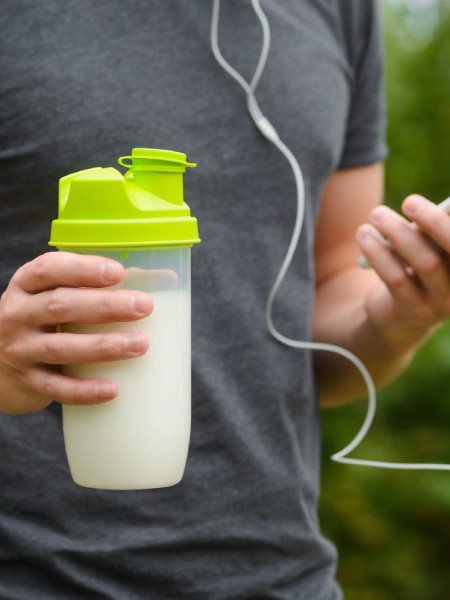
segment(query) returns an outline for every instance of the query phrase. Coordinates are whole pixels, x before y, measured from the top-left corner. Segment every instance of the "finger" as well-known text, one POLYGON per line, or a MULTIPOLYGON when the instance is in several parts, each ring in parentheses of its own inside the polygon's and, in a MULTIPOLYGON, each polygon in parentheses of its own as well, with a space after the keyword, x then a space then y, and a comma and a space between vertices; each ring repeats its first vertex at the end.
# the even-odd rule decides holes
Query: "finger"
POLYGON ((63 404, 74 405, 89 405, 101 403, 111 400, 117 396, 118 392, 118 386, 116 382, 106 379, 80 379, 72 378, 50 369, 37 368, 29 374, 30 382, 37 392, 48 398, 59 402, 63 404))
POLYGON ((21 359, 33 363, 42 363, 50 365, 87 364, 105 362, 128 359, 143 355, 148 350, 149 340, 142 332, 118 332, 102 334, 84 334, 62 333, 43 334, 34 337, 33 341, 21 350, 21 359))
POLYGON ((405 262, 411 266, 416 276, 418 276, 427 292, 432 297, 440 298, 448 293, 450 280, 446 264, 436 246, 408 221, 394 211, 385 206, 379 206, 371 213, 371 220, 381 232, 389 241, 392 246, 405 262))
POLYGON ((17 308, 24 317, 28 325, 53 325, 69 323, 83 323, 88 324, 135 321, 149 315, 153 309, 153 301, 146 293, 137 291, 117 290, 105 290, 80 288, 56 288, 58 289, 43 292, 34 296, 30 301, 30 296, 26 297, 27 302, 21 301, 17 308))
POLYGON ((29 293, 37 293, 59 287, 103 287, 115 285, 122 280, 124 273, 124 267, 113 260, 98 256, 77 254, 66 252, 48 252, 25 264, 16 272, 10 283, 29 293))
POLYGON ((417 195, 411 195, 406 198, 402 206, 402 210, 406 216, 410 219, 424 232, 446 252, 450 254, 450 216, 443 210, 433 203, 421 196, 417 195))
POLYGON ((394 252, 374 227, 368 224, 364 224, 357 230, 357 240, 361 250, 368 260, 373 269, 388 288, 395 301, 403 306, 406 310, 423 304, 423 293, 414 281, 408 274, 405 267, 397 258, 394 252))

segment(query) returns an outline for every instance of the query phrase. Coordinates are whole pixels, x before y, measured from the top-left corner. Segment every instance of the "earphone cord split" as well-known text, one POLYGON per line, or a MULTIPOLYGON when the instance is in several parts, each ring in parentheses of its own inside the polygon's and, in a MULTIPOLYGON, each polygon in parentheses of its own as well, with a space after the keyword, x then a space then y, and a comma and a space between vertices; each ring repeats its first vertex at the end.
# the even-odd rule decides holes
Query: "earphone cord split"
POLYGON ((295 224, 286 255, 268 297, 266 307, 266 321, 269 332, 280 343, 293 348, 333 352, 346 358, 358 368, 366 384, 368 393, 368 408, 363 424, 355 437, 345 448, 330 457, 334 461, 347 464, 394 469, 450 470, 450 464, 404 463, 388 462, 351 458, 347 457, 364 439, 372 424, 376 409, 376 390, 370 373, 359 358, 347 350, 335 345, 295 340, 289 338, 280 333, 274 325, 272 317, 272 308, 276 296, 289 268, 299 241, 304 219, 305 207, 305 187, 301 167, 292 152, 283 142, 275 129, 262 112, 255 97, 255 92, 265 67, 270 47, 270 28, 267 18, 262 9, 258 0, 251 0, 255 12, 262 27, 263 37, 261 53, 253 76, 249 84, 225 59, 219 48, 218 37, 220 0, 213 0, 211 28, 211 45, 214 56, 220 65, 243 89, 246 95, 248 111, 255 125, 264 137, 277 147, 289 162, 295 178, 297 194, 297 208, 295 224))

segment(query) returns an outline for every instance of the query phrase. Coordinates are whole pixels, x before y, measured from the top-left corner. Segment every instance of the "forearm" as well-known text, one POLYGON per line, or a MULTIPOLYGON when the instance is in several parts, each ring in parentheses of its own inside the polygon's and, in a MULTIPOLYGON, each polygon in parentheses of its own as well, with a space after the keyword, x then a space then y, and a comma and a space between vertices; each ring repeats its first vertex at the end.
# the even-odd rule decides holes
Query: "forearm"
MULTIPOLYGON (((382 195, 382 168, 379 163, 367 167, 339 171, 331 177, 324 189, 323 198, 316 228, 315 247, 316 296, 313 335, 315 340, 340 346, 355 354, 366 366, 378 389, 394 379, 410 361, 417 350, 437 327, 450 317, 450 216, 424 197, 409 195, 401 206, 406 218, 385 206, 379 206, 382 195), (373 269, 363 270, 357 266, 358 253, 366 256, 373 269)), ((357 368, 345 358, 326 352, 315 352, 318 387, 322 405, 331 406, 347 403, 367 394, 365 383, 357 368)))
MULTIPOLYGON (((384 330, 373 323, 369 317, 366 306, 366 299, 374 285, 379 285, 376 274, 371 271, 363 271, 356 266, 341 271, 318 286, 316 293, 316 307, 313 330, 314 340, 340 346, 355 354, 366 366, 378 389, 392 381, 408 364, 418 348, 427 338, 431 331, 429 327, 418 326, 416 329, 406 328, 404 334, 401 326, 384 330)), ((317 350, 314 354, 315 371, 321 406, 330 407, 348 403, 367 395, 367 388, 361 374, 354 364, 347 359, 334 353, 317 350)))

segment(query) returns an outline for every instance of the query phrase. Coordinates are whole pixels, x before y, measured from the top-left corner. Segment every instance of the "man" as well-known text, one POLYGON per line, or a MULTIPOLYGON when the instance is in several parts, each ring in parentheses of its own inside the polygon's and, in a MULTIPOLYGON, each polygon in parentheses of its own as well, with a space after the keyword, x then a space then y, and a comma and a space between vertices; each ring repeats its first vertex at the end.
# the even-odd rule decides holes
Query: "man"
MULTIPOLYGON (((257 132, 246 115, 242 92, 214 61, 209 46, 211 7, 207 2, 67 2, 63 14, 58 1, 34 2, 6 3, 0 42, 4 64, 0 110, 4 140, 0 154, 2 208, 4 217, 2 244, 4 293, 0 309, 0 598, 156 598, 224 600, 308 599, 335 600, 342 597, 334 578, 336 551, 321 535, 316 512, 319 483, 320 427, 311 353, 293 351, 276 343, 265 330, 264 304, 288 244, 295 212, 293 177, 285 160, 257 132), (69 379, 61 374, 60 365, 131 358, 153 350, 143 335, 66 336, 58 331, 61 323, 123 321, 131 323, 151 313, 153 301, 143 294, 104 289, 122 279, 123 267, 100 257, 45 252, 51 218, 55 216, 57 179, 62 175, 98 164, 105 165, 134 145, 186 151, 200 166, 186 181, 186 198, 198 220, 203 243, 193 256, 193 427, 188 465, 182 483, 172 488, 142 492, 108 492, 78 488, 70 481, 64 456, 59 409, 61 403, 92 404, 114 400, 116 382, 69 379)), ((446 317, 447 273, 444 256, 401 217, 382 207, 384 114, 377 3, 371 0, 289 1, 284 3, 264 2, 272 33, 272 47, 257 94, 262 108, 304 168, 307 198, 304 228, 295 258, 273 308, 276 327, 295 339, 314 339, 343 345, 361 357, 380 386, 397 374, 437 322, 446 317), (374 269, 362 272, 355 264, 362 251, 374 269), (393 254, 376 233, 385 234, 399 254, 393 254)), ((224 55, 246 77, 251 76, 260 52, 260 28, 249 2, 232 0, 222 5, 220 33, 224 55)), ((366 393, 358 372, 341 358, 317 355, 317 377, 323 405, 336 405, 366 393)), ((413 196, 405 200, 404 212, 447 252, 448 223, 434 206, 413 196)))

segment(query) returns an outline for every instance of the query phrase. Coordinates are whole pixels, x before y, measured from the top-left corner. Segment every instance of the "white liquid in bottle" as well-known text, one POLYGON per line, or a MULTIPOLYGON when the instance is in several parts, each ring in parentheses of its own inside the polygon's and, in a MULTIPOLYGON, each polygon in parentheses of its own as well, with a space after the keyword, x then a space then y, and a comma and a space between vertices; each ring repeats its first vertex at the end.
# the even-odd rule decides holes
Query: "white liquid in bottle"
POLYGON ((190 332, 190 295, 189 290, 151 291, 155 308, 150 316, 137 322, 100 325, 70 325, 65 330, 76 333, 84 332, 140 330, 149 336, 151 346, 144 356, 127 360, 87 365, 74 365, 63 368, 66 374, 80 378, 102 377, 113 379, 119 383, 119 394, 115 399, 104 404, 89 406, 63 406, 63 425, 66 451, 72 476, 75 482, 82 486, 106 489, 139 489, 165 487, 178 483, 183 476, 190 438, 190 391, 191 387, 190 332))

